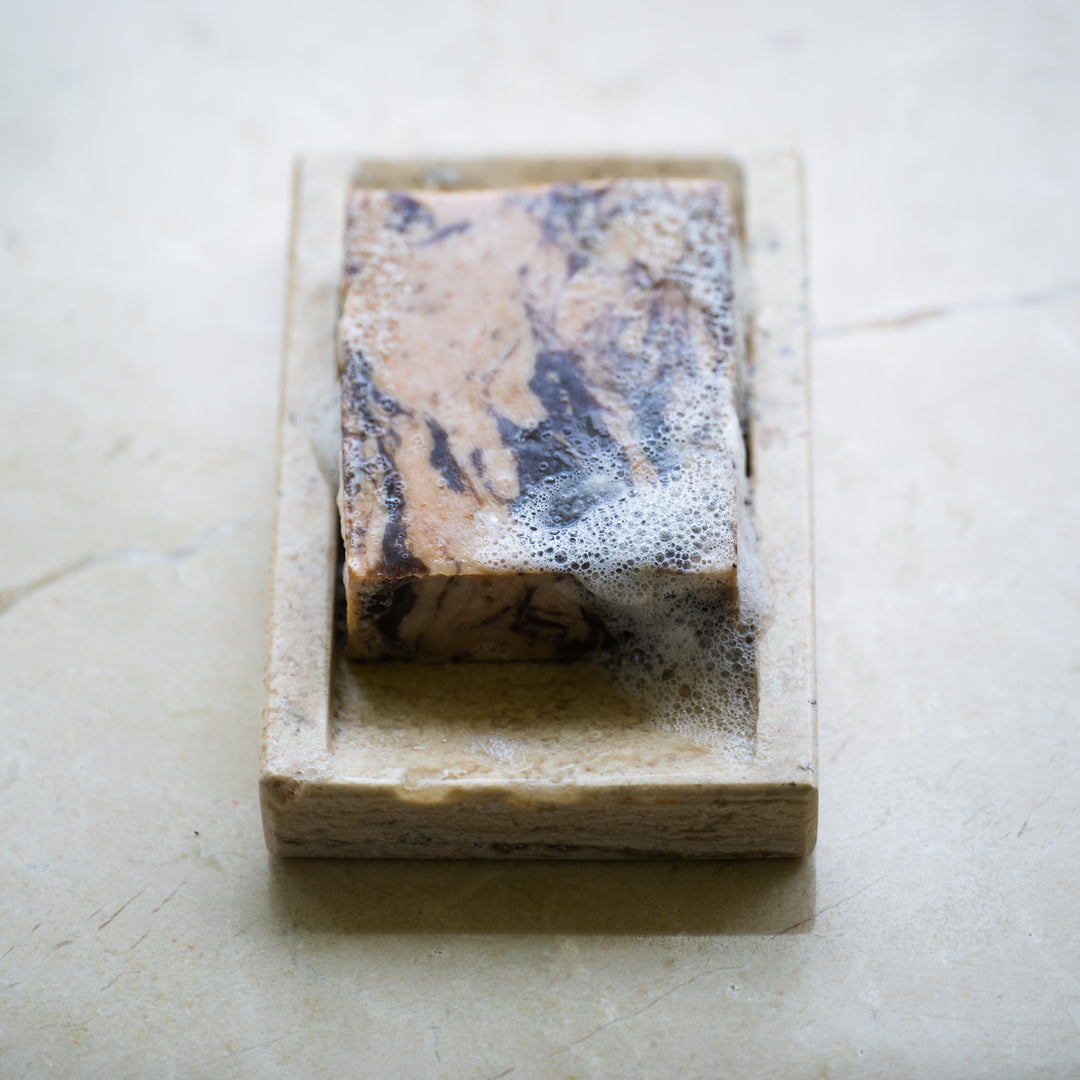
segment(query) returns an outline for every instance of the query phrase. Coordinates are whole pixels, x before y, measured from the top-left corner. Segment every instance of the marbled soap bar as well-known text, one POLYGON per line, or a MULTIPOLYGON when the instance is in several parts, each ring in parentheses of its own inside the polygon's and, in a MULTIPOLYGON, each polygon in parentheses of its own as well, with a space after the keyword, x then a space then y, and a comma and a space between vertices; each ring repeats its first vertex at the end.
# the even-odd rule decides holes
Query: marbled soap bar
POLYGON ((728 189, 719 181, 619 180, 500 191, 422 192, 354 191, 348 205, 343 313, 339 325, 343 425, 342 528, 345 545, 349 655, 359 658, 397 657, 421 660, 563 658, 595 650, 609 638, 605 607, 613 576, 693 574, 725 588, 735 587, 737 517, 743 456, 736 403, 737 332, 733 290, 734 235, 728 189))

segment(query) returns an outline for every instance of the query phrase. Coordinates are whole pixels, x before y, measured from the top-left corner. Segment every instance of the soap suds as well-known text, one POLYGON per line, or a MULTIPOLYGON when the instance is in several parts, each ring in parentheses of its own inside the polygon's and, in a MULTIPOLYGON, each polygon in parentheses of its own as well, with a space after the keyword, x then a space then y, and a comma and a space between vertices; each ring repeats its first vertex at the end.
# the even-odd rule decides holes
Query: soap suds
POLYGON ((494 733, 489 733, 476 738, 467 745, 467 751, 489 762, 512 769, 520 769, 526 764, 530 747, 521 740, 494 733))
MULTIPOLYGON (((686 303, 702 313, 710 341, 703 347, 671 333, 653 340, 647 331, 635 350, 643 373, 663 371, 667 399, 663 423, 639 435, 645 464, 627 469, 626 459, 598 445, 570 469, 524 490, 513 506, 510 528, 489 540, 482 557, 503 570, 571 574, 573 588, 606 625, 613 641, 602 657, 620 690, 642 706, 656 727, 677 733, 701 748, 743 758, 752 754, 756 711, 755 636, 767 603, 756 551, 738 413, 740 322, 735 300, 734 236, 730 221, 697 200, 656 200, 644 186, 625 204, 598 212, 595 199, 558 205, 559 217, 547 230, 549 241, 565 248, 584 293, 595 250, 591 217, 603 216, 609 235, 621 228, 634 249, 643 294, 666 290, 668 307, 686 303), (739 571, 737 593, 717 577, 735 562, 739 571)), ((578 341, 592 337, 598 350, 613 336, 601 310, 578 315, 578 341)), ((612 387, 624 401, 648 392, 648 381, 634 381, 633 368, 624 384, 612 387)), ((567 294, 563 292, 559 325, 566 336, 567 294)), ((656 323, 667 328, 681 324, 669 317, 656 323)))
POLYGON ((620 480, 614 463, 590 463, 581 473, 544 486, 514 509, 513 527, 492 543, 484 555, 500 568, 568 574, 609 630, 613 641, 600 659, 611 669, 617 688, 643 706, 654 725, 675 732, 702 748, 745 757, 752 751, 756 710, 755 633, 765 609, 765 594, 748 521, 749 499, 741 509, 737 593, 707 575, 711 561, 731 561, 730 508, 713 493, 727 488, 716 481, 715 464, 692 463, 646 485, 631 486, 620 480), (569 490, 576 501, 585 490, 595 502, 567 523, 565 492, 569 490))

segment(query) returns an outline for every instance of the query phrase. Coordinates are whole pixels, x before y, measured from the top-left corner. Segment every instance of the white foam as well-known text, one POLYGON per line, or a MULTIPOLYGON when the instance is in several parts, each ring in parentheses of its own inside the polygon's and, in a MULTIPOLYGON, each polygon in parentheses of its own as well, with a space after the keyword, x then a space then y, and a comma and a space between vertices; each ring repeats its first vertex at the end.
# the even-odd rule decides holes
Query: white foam
POLYGON ((469 743, 467 749, 479 756, 498 764, 514 769, 519 769, 525 765, 530 748, 526 742, 495 733, 490 733, 478 737, 469 743))
POLYGON ((617 461, 592 461, 579 472, 545 485, 519 502, 512 517, 512 528, 491 542, 484 558, 507 570, 570 574, 581 599, 599 614, 617 642, 604 657, 621 691, 642 704, 655 725, 675 731, 702 748, 744 757, 752 751, 756 705, 754 644, 756 628, 765 607, 765 594, 755 554, 748 496, 739 510, 738 598, 709 571, 731 564, 736 550, 731 526, 736 508, 721 493, 731 491, 730 464, 714 455, 705 455, 650 483, 631 485, 620 479, 617 461), (584 489, 596 503, 567 525, 559 502, 567 491, 577 498, 584 489))

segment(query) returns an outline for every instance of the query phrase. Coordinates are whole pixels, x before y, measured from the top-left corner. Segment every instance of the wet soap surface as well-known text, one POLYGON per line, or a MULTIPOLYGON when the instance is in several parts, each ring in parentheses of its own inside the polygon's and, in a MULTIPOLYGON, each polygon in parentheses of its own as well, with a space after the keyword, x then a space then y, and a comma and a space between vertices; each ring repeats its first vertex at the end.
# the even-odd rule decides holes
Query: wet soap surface
POLYGON ((620 556, 605 574, 644 570, 694 575, 730 589, 736 581, 737 479, 743 457, 736 399, 737 336, 729 191, 723 182, 616 180, 509 191, 353 192, 348 205, 343 312, 338 331, 342 370, 343 524, 348 572, 349 648, 354 657, 402 656, 427 660, 542 658, 582 655, 607 642, 607 629, 582 575, 615 548, 620 556), (628 498, 648 495, 661 506, 638 502, 627 517, 628 498), (657 516, 673 521, 666 535, 655 534, 657 516))

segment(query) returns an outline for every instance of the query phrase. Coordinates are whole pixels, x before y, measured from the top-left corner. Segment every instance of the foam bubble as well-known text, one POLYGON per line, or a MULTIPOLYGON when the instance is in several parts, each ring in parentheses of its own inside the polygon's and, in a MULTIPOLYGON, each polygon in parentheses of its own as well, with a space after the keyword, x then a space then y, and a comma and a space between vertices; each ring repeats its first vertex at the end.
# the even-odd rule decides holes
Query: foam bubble
POLYGON ((516 769, 523 767, 527 761, 529 746, 523 741, 498 734, 490 733, 478 737, 469 744, 468 749, 472 752, 497 764, 516 769))

